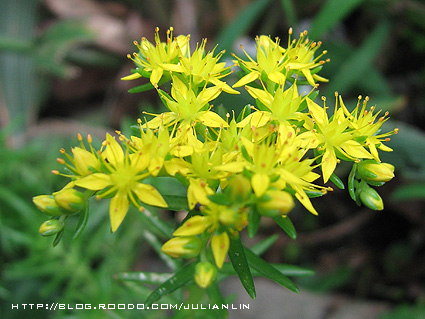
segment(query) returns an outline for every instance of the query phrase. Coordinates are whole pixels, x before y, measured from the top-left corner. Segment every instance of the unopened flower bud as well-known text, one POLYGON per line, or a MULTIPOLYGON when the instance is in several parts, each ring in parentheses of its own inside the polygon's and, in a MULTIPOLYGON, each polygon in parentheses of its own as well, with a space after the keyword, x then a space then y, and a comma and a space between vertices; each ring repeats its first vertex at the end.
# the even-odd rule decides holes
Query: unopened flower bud
POLYGON ((191 258, 195 257, 199 254, 201 247, 201 241, 198 237, 194 236, 184 236, 180 237, 175 237, 171 239, 164 243, 161 249, 164 253, 174 258, 191 258))
POLYGON ((50 216, 59 216, 63 215, 63 212, 57 204, 53 195, 41 195, 33 197, 33 202, 37 208, 45 213, 50 216))
POLYGON ((42 236, 51 236, 56 234, 60 232, 64 227, 63 223, 56 219, 46 220, 39 228, 39 231, 42 236))
POLYGON ((245 200, 250 196, 251 192, 251 184, 249 179, 242 175, 235 175, 230 181, 228 186, 227 186, 230 190, 230 196, 232 200, 241 202, 245 200))
POLYGON ((364 160, 359 163, 357 169, 358 173, 362 179, 366 181, 381 182, 387 182, 391 180, 394 176, 394 166, 390 164, 386 163, 380 163, 374 160, 364 160))
POLYGON ((207 288, 216 278, 216 276, 217 270, 215 266, 209 262, 205 261, 206 262, 200 262, 196 265, 195 270, 194 278, 199 287, 203 288, 207 288))
POLYGON ((92 173, 93 172, 89 169, 100 170, 101 166, 101 164, 98 158, 92 153, 88 151, 78 147, 73 148, 73 152, 75 167, 78 173, 82 176, 86 176, 92 173))
POLYGON ((275 190, 268 190, 265 195, 270 197, 270 200, 266 201, 260 201, 257 205, 258 212, 262 215, 271 217, 280 215, 284 215, 288 213, 294 206, 294 200, 292 196, 288 192, 275 190))
POLYGON ((375 210, 383 210, 384 206, 383 201, 379 194, 378 194, 376 190, 368 186, 367 187, 363 189, 360 193, 360 199, 363 204, 369 208, 375 210))
POLYGON ((72 188, 65 188, 56 193, 55 193, 54 197, 57 204, 67 212, 65 213, 76 213, 80 211, 85 208, 86 202, 83 193, 80 192, 72 188))
POLYGON ((229 208, 224 208, 220 211, 219 216, 219 220, 222 225, 229 226, 235 225, 237 223, 239 216, 238 212, 236 210, 229 208))

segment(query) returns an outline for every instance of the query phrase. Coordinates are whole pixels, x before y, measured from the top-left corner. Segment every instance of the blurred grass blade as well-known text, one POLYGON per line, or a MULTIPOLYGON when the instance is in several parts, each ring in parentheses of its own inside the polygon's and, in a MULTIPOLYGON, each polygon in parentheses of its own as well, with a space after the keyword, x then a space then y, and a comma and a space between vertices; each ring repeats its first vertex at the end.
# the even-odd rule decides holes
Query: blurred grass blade
POLYGON ((231 49, 233 44, 237 38, 245 33, 248 29, 257 20, 267 7, 271 0, 258 0, 253 2, 240 12, 234 20, 222 30, 216 42, 221 50, 223 49, 227 50, 231 49))
POLYGON ((239 236, 236 238, 230 236, 229 258, 231 262, 233 267, 237 274, 243 286, 248 294, 252 299, 256 298, 255 288, 252 276, 247 259, 246 258, 244 248, 242 244, 239 236))
POLYGON ((343 20, 346 16, 356 9, 364 0, 328 0, 323 6, 322 10, 317 14, 313 22, 309 33, 310 37, 315 39, 319 38, 328 31, 339 22, 343 20))
POLYGON ((290 26, 296 26, 297 24, 297 19, 295 9, 292 0, 281 0, 281 4, 286 17, 288 21, 290 26))
POLYGON ((273 219, 285 232, 291 239, 295 240, 297 236, 295 227, 293 225, 289 217, 275 216, 277 217, 273 217, 273 219))
POLYGON ((276 241, 279 237, 277 234, 275 234, 259 242, 251 247, 251 251, 258 255, 260 255, 262 254, 270 248, 276 241))
POLYGON ((133 281, 138 282, 144 284, 151 284, 158 285, 162 284, 169 279, 170 279, 171 275, 168 273, 143 272, 125 272, 117 275, 116 274, 116 279, 126 281, 133 281))
POLYGON ((181 267, 181 260, 175 259, 163 253, 161 250, 163 244, 155 235, 148 231, 144 231, 143 235, 146 240, 148 241, 151 246, 156 252, 160 258, 164 261, 169 268, 174 271, 175 270, 181 267))
POLYGON ((421 200, 425 199, 425 184, 421 183, 423 184, 417 184, 401 186, 392 193, 392 199, 395 201, 419 200, 421 200))
POLYGON ((311 276, 315 275, 313 270, 304 268, 297 266, 285 264, 274 264, 272 265, 284 275, 289 276, 299 277, 302 276, 311 276))
POLYGON ((368 69, 372 66, 373 61, 381 50, 390 32, 390 26, 387 21, 382 21, 369 35, 360 48, 357 49, 341 66, 333 78, 335 80, 331 81, 325 92, 333 92, 337 91, 341 93, 346 92, 349 88, 357 83, 360 83, 365 76, 367 76, 368 69))
POLYGON ((173 276, 166 281, 155 289, 148 297, 145 302, 146 305, 149 306, 154 302, 158 300, 162 297, 171 293, 179 288, 184 286, 191 280, 193 280, 194 272, 196 263, 193 263, 184 267, 173 275, 173 276))
POLYGON ((140 215, 144 223, 152 228, 161 234, 166 238, 171 238, 174 231, 174 229, 165 222, 163 221, 157 216, 150 211, 150 210, 146 209, 140 215))
POLYGON ((298 293, 299 291, 296 285, 291 280, 270 264, 258 256, 246 247, 245 252, 249 265, 251 266, 259 272, 266 277, 283 286, 294 292, 298 293))

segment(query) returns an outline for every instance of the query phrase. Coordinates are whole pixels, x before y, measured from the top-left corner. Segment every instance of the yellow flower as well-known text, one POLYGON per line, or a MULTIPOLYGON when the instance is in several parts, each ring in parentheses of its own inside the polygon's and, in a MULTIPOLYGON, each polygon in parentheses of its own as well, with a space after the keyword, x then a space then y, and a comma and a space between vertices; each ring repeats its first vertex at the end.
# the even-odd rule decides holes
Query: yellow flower
POLYGON ((125 155, 122 148, 119 144, 111 135, 107 134, 105 143, 106 147, 102 154, 107 171, 106 173, 94 173, 76 181, 75 184, 80 187, 96 191, 106 189, 106 191, 98 196, 103 197, 114 194, 111 200, 109 209, 112 232, 115 232, 122 222, 126 215, 129 207, 130 202, 140 209, 140 205, 135 198, 146 204, 161 207, 168 207, 166 203, 159 192, 153 186, 140 183, 151 174, 145 171, 149 163, 150 154, 142 151, 129 155, 127 150, 125 155))
POLYGON ((351 160, 372 158, 372 155, 358 142, 354 140, 353 131, 350 127, 350 123, 344 115, 343 109, 338 107, 338 97, 336 101, 334 114, 329 120, 326 110, 326 103, 323 108, 307 97, 307 104, 311 115, 313 119, 314 127, 309 127, 309 122, 305 125, 312 130, 301 135, 305 140, 316 140, 310 147, 315 148, 322 153, 321 167, 323 175, 323 179, 325 183, 327 182, 334 171, 339 160, 337 158, 338 156, 351 160))
POLYGON ((133 42, 139 50, 139 53, 134 53, 133 57, 128 54, 128 58, 132 59, 138 67, 137 73, 122 78, 122 80, 131 80, 139 78, 143 75, 149 75, 152 85, 157 85, 163 75, 164 65, 177 62, 179 53, 185 53, 189 46, 189 42, 190 36, 179 36, 173 40, 173 28, 171 27, 167 32, 167 38, 166 42, 161 42, 159 35, 159 28, 155 28, 155 44, 150 43, 146 38, 142 38, 141 43, 133 42))
MULTIPOLYGON (((298 41, 291 41, 290 36, 288 42, 288 49, 284 49, 279 45, 280 41, 278 37, 274 42, 270 37, 262 36, 256 38, 257 46, 257 60, 252 59, 244 50, 244 52, 250 61, 245 61, 234 55, 243 69, 247 70, 247 74, 236 83, 233 87, 241 87, 255 80, 262 78, 263 71, 268 80, 279 85, 284 85, 286 81, 293 73, 304 76, 310 85, 315 86, 315 81, 327 81, 326 79, 317 75, 318 67, 325 63, 325 61, 318 61, 322 55, 327 53, 325 51, 314 59, 314 53, 320 47, 321 42, 316 43, 306 38, 307 30, 301 33, 298 41)), ((292 27, 289 31, 289 37, 292 33, 292 27)))
POLYGON ((233 89, 227 84, 219 79, 222 78, 229 74, 231 66, 226 67, 226 62, 217 63, 225 51, 220 52, 215 58, 214 55, 214 50, 205 54, 205 49, 206 39, 203 39, 200 45, 195 50, 191 56, 189 51, 186 57, 184 54, 179 56, 179 64, 164 64, 163 69, 165 70, 183 74, 187 76, 190 82, 195 86, 204 85, 207 83, 211 83, 226 92, 232 94, 239 94, 239 92, 233 89))
POLYGON ((264 89, 258 89, 246 86, 248 93, 254 98, 262 103, 270 111, 258 111, 248 115, 245 119, 238 123, 238 127, 243 127, 248 124, 258 127, 264 126, 270 121, 278 121, 280 125, 284 124, 289 125, 289 121, 294 120, 300 121, 306 119, 306 114, 304 113, 298 112, 300 105, 304 98, 299 95, 295 82, 290 88, 286 90, 281 85, 272 95, 264 89))
POLYGON ((350 113, 345 106, 340 95, 339 97, 341 106, 350 122, 350 125, 354 130, 353 134, 356 138, 365 140, 365 144, 368 148, 376 161, 380 161, 377 149, 378 148, 383 151, 389 152, 393 150, 382 143, 383 141, 387 142, 391 140, 388 136, 399 133, 397 128, 390 132, 382 134, 377 134, 383 124, 388 118, 388 111, 376 121, 380 111, 374 114, 374 107, 372 106, 369 111, 365 108, 369 99, 367 96, 362 104, 362 108, 360 109, 361 96, 359 96, 358 102, 356 108, 350 113))
POLYGON ((190 88, 189 88, 176 76, 172 76, 173 80, 173 85, 171 91, 171 97, 161 90, 158 90, 159 95, 171 112, 166 112, 156 116, 156 117, 144 125, 144 127, 156 128, 161 125, 171 125, 174 123, 181 123, 181 130, 184 131, 191 126, 192 122, 201 123, 208 127, 227 127, 227 124, 217 113, 210 111, 211 108, 208 103, 218 97, 223 89, 216 86, 202 89, 198 94, 190 88))

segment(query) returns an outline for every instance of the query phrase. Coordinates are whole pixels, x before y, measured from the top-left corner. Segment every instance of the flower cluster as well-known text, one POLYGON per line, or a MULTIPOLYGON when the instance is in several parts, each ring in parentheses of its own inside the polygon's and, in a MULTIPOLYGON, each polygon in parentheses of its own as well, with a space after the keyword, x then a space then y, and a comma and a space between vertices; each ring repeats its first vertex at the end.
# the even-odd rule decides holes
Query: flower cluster
POLYGON ((328 81, 317 74, 328 60, 321 60, 326 51, 314 57, 321 43, 310 41, 305 30, 297 40, 291 40, 291 28, 287 48, 282 47, 279 39, 262 36, 256 38, 257 56, 253 58, 246 54, 247 61, 236 56, 231 67, 219 61, 224 52, 214 55, 214 50, 206 52, 204 39, 191 53, 189 36, 173 37, 173 29, 169 28, 165 42, 161 42, 157 28, 154 45, 143 37, 140 44, 135 41, 138 51, 130 56, 137 68, 125 80, 146 77, 157 91, 168 111, 160 114, 144 114, 153 116, 150 120, 138 119, 137 133, 128 138, 117 131, 117 139, 108 134, 99 151, 93 148, 89 135, 87 149, 79 135, 81 146, 73 148, 71 155, 61 150, 65 158, 57 159, 65 167, 71 180, 59 193, 34 197, 34 204, 57 221, 44 225, 39 229, 45 236, 63 232, 64 216, 83 211, 88 197, 111 198, 109 211, 112 232, 116 231, 124 219, 131 204, 143 211, 145 205, 174 209, 166 202, 166 197, 148 182, 154 178, 173 177, 186 187, 188 215, 161 249, 164 253, 175 258, 199 258, 194 280, 202 287, 206 287, 214 280, 217 270, 222 268, 229 250, 230 241, 247 226, 251 237, 256 234, 261 217, 270 217, 278 222, 285 219, 297 201, 313 214, 318 214, 310 199, 331 191, 328 181, 341 182, 333 172, 340 161, 353 162, 353 168, 348 182, 350 194, 358 204, 362 203, 375 210, 383 209, 382 200, 372 186, 379 186, 393 177, 394 166, 380 162, 378 150, 392 151, 385 143, 397 130, 381 134, 380 129, 388 114, 381 116, 371 107, 367 109, 368 97, 350 112, 337 92, 333 111, 329 113, 325 99, 320 103, 316 103, 318 81, 328 81), (256 103, 243 108, 237 117, 233 111, 220 116, 214 109, 212 103, 220 94, 240 94, 234 89, 243 86, 256 103), (243 75, 232 87, 223 80, 238 65, 243 75), (300 93, 299 84, 309 84, 312 88, 308 94, 300 93), (171 81, 171 90, 162 85, 171 81))

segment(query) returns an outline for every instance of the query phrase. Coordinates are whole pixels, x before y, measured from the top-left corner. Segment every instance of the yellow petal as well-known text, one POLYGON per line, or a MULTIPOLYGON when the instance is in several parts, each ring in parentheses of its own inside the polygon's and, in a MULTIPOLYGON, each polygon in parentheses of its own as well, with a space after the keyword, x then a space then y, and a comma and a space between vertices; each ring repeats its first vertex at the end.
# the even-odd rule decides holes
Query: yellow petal
POLYGON ((327 148, 322 158, 322 163, 321 161, 324 183, 326 183, 327 182, 334 171, 336 167, 337 163, 335 152, 332 148, 327 148))
POLYGON ((304 207, 313 214, 316 215, 318 215, 317 211, 316 211, 307 195, 306 194, 301 188, 295 188, 296 192, 295 196, 304 207))
POLYGON ((181 226, 174 231, 173 236, 191 236, 198 235, 204 232, 211 224, 210 218, 205 216, 204 216, 197 215, 190 218, 181 226))
POLYGON ((110 163, 114 165, 123 161, 124 157, 124 153, 122 148, 120 144, 116 141, 114 137, 112 137, 108 132, 106 135, 106 140, 107 144, 105 149, 103 153, 102 154, 108 161, 110 163))
POLYGON ((304 68, 302 69, 301 70, 303 74, 306 78, 308 82, 311 86, 314 86, 315 84, 315 82, 313 78, 309 69, 304 68))
POLYGON ((91 190, 101 190, 109 186, 113 185, 111 180, 109 176, 105 174, 101 173, 94 173, 83 178, 75 181, 75 185, 79 187, 85 188, 91 190))
POLYGON ((214 193, 210 187, 202 180, 190 179, 190 184, 188 188, 187 194, 188 198, 188 204, 190 209, 193 209, 197 203, 204 205, 208 204, 210 201, 207 196, 210 195, 214 194, 214 193))
POLYGON ((162 196, 156 189, 156 188, 151 185, 144 184, 140 183, 138 183, 134 186, 133 186, 132 190, 141 201, 146 204, 153 206, 164 207, 168 207, 168 205, 165 201, 162 196))
POLYGON ((158 67, 154 69, 153 70, 150 77, 150 81, 154 86, 158 83, 161 78, 163 73, 163 69, 159 67, 158 67))
POLYGON ((121 80, 133 80, 141 77, 141 75, 140 74, 136 72, 137 73, 134 73, 132 74, 121 78, 121 80))
POLYGON ((109 209, 110 218, 111 224, 111 228, 112 232, 115 232, 118 228, 122 222, 126 215, 129 207, 129 201, 126 193, 122 191, 118 191, 116 195, 111 199, 109 209))
POLYGON ((259 173, 255 173, 252 177, 251 180, 251 184, 254 191, 257 197, 261 197, 265 192, 269 186, 270 180, 268 175, 259 173))
POLYGON ((259 73, 257 72, 251 72, 249 73, 243 77, 232 86, 234 87, 240 87, 245 85, 259 78, 259 73))
POLYGON ((206 111, 206 112, 198 116, 198 120, 203 124, 206 126, 211 127, 228 127, 228 124, 216 113, 210 111, 206 111))
POLYGON ((229 244, 230 242, 228 234, 224 232, 218 235, 213 235, 211 241, 211 246, 215 262, 218 268, 222 268, 225 259, 229 249, 229 244))

